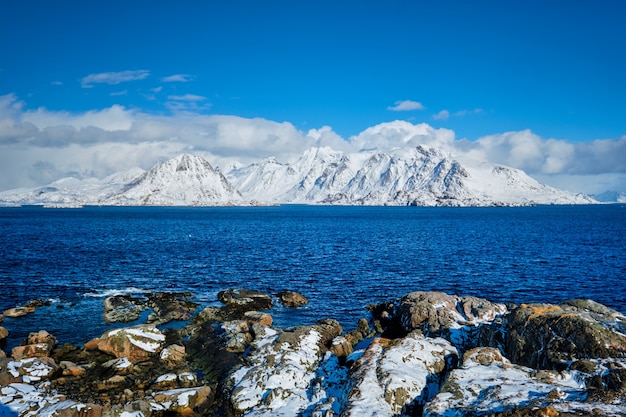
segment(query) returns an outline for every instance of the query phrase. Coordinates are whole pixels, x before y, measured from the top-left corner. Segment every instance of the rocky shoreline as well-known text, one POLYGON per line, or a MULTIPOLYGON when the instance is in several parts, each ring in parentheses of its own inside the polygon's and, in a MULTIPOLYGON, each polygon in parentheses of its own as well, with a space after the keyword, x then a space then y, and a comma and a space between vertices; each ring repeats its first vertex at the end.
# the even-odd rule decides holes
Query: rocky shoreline
MULTIPOLYGON (((136 296, 116 296, 105 299, 103 312, 106 322, 127 323, 79 346, 58 344, 55 336, 36 328, 22 344, 7 352, 0 350, 0 417, 19 416, 99 417, 103 416, 146 417, 175 415, 188 416, 445 416, 626 416, 626 316, 591 300, 572 300, 559 305, 547 304, 504 305, 473 297, 464 297, 436 292, 414 292, 385 303, 369 306, 370 317, 361 319, 354 330, 346 333, 335 319, 325 319, 311 325, 280 329, 272 325, 271 309, 276 301, 295 309, 307 302, 303 295, 287 291, 273 296, 252 290, 232 289, 218 293, 223 307, 203 307, 191 301, 191 294, 161 292, 136 296), (181 322, 181 327, 161 326, 172 321, 181 322)), ((3 313, 16 320, 41 305, 36 301, 3 313)), ((12 329, 0 314, 0 345, 12 329)))

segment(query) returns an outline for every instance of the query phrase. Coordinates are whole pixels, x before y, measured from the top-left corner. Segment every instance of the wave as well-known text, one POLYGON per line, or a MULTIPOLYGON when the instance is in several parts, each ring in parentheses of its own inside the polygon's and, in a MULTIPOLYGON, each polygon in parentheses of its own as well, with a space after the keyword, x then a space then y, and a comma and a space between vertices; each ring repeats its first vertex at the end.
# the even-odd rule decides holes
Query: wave
POLYGON ((133 287, 128 287, 123 289, 106 289, 98 290, 91 292, 84 293, 83 297, 101 298, 105 298, 119 295, 140 294, 150 293, 152 290, 133 287))

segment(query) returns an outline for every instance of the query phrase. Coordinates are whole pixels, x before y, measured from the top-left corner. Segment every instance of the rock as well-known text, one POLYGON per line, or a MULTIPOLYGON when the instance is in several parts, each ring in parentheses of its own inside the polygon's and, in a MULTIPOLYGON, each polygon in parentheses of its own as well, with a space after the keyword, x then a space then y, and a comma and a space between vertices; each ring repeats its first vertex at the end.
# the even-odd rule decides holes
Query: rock
POLYGON ((256 324, 260 324, 266 326, 271 326, 273 322, 273 319, 271 315, 267 313, 256 311, 248 311, 244 313, 243 319, 250 325, 256 324))
POLYGON ((1 348, 0 351, 0 358, 6 358, 6 354, 1 348))
POLYGON ((15 307, 4 311, 3 315, 7 317, 14 318, 18 318, 35 312, 35 307, 15 307))
POLYGON ((612 330, 615 323, 615 317, 624 317, 611 310, 611 314, 601 313, 597 303, 593 304, 594 312, 581 307, 579 302, 578 305, 564 304, 560 306, 548 304, 523 304, 512 311, 508 319, 505 354, 513 362, 534 368, 547 369, 566 369, 573 360, 616 357, 626 357, 626 335, 612 330))
POLYGON ((137 363, 148 359, 153 356, 158 355, 164 347, 165 343, 165 335, 154 326, 146 325, 132 327, 119 329, 109 331, 103 334, 98 343, 98 349, 103 352, 110 354, 118 358, 126 357, 132 363, 137 363))
POLYGON ((478 345, 484 331, 483 328, 490 326, 497 318, 506 314, 508 310, 505 305, 492 303, 487 300, 474 297, 461 297, 438 292, 413 292, 406 295, 396 302, 378 305, 370 307, 374 316, 382 325, 383 334, 392 337, 401 337, 413 331, 417 330, 430 337, 443 337, 451 341, 458 349, 465 350, 478 345))
POLYGON ((38 411, 38 415, 56 417, 102 417, 105 410, 103 406, 96 404, 85 404, 76 402, 72 400, 65 400, 45 407, 38 411))
POLYGON ((122 322, 126 323, 134 321, 138 319, 145 308, 140 301, 126 295, 114 295, 116 296, 107 297, 104 301, 104 318, 107 323, 122 322))
POLYGON ((465 416, 484 415, 519 410, 525 410, 521 415, 534 415, 529 410, 550 407, 563 410, 583 409, 588 405, 582 404, 587 394, 584 383, 578 380, 575 374, 565 372, 547 371, 537 372, 530 368, 513 364, 501 354, 499 350, 492 348, 476 348, 465 353, 462 366, 452 371, 439 393, 424 407, 424 416, 465 416))
POLYGON ((206 411, 209 410, 213 403, 214 393, 209 386, 202 386, 202 387, 179 389, 153 393, 151 401, 153 410, 157 412, 165 412, 176 413, 181 416, 192 415, 206 415, 206 411))
POLYGON ((108 368, 112 370, 116 375, 121 375, 123 376, 132 373, 135 368, 133 364, 129 359, 125 357, 114 359, 103 363, 101 366, 104 368, 108 368))
POLYGON ((47 391, 45 387, 36 386, 23 383, 14 383, 4 387, 0 392, 0 415, 12 417, 23 416, 32 416, 36 415, 43 416, 53 416, 42 410, 51 410, 46 407, 52 406, 55 407, 63 407, 58 405, 66 400, 64 396, 47 391))
POLYGON ((181 366, 185 364, 186 350, 184 346, 176 344, 165 347, 160 354, 160 360, 169 367, 181 366))
POLYGON ((87 350, 94 350, 98 349, 98 345, 100 342, 100 338, 95 338, 89 341, 84 344, 84 348, 87 350))
POLYGON ((197 385, 198 383, 197 377, 193 373, 189 372, 183 372, 179 374, 173 373, 164 374, 156 378, 151 384, 151 388, 158 390, 162 390, 184 388, 189 388, 197 385))
POLYGON ((6 338, 9 334, 8 330, 5 328, 0 326, 0 341, 6 338))
POLYGON ((148 294, 147 306, 153 309, 153 313, 148 318, 148 322, 157 325, 167 323, 173 320, 181 320, 185 321, 190 319, 197 308, 198 304, 187 300, 192 297, 192 294, 187 292, 181 293, 174 293, 158 292, 153 294, 148 294))
POLYGON ((50 379, 59 368, 54 359, 47 357, 33 357, 11 362, 8 363, 7 368, 14 377, 21 377, 22 382, 26 383, 26 384, 50 379))
POLYGON ((330 350, 333 354, 339 357, 346 357, 353 352, 353 345, 346 337, 342 336, 338 336, 333 339, 331 343, 330 350))
POLYGON ((291 307, 299 307, 308 303, 308 298, 301 294, 297 292, 291 291, 282 291, 277 294, 281 302, 284 306, 291 307))
POLYGON ((242 289, 229 289, 218 293, 218 299, 223 303, 235 310, 242 312, 256 310, 263 310, 270 309, 273 305, 272 298, 268 295, 259 291, 242 289))
POLYGON ((253 338, 248 323, 243 320, 238 320, 236 321, 230 321, 222 323, 221 327, 224 331, 226 335, 226 348, 229 352, 242 353, 246 350, 253 338))
POLYGON ((52 351, 57 342, 55 337, 51 335, 45 330, 34 333, 30 333, 28 338, 24 341, 22 345, 13 348, 12 353, 12 357, 18 361, 24 358, 43 357, 49 357, 52 351))
POLYGON ((87 371, 83 366, 80 366, 70 361, 61 361, 58 366, 61 368, 63 376, 80 377, 85 375, 87 371))
MULTIPOLYGON (((36 308, 43 306, 47 306, 51 304, 51 301, 35 300, 31 300, 23 306, 19 306, 14 308, 9 309, 3 312, 3 316, 14 318, 18 318, 35 312, 36 308)), ((0 322, 2 321, 0 318, 0 322)))
POLYGON ((374 416, 413 415, 437 393, 447 374, 458 363, 458 353, 456 348, 442 338, 431 339, 416 333, 412 333, 404 338, 396 340, 380 338, 374 339, 350 371, 350 382, 351 388, 345 408, 344 416, 374 416))
POLYGON ((347 375, 347 370, 338 365, 337 357, 327 352, 327 346, 341 331, 341 326, 333 320, 326 320, 312 326, 302 326, 289 331, 279 331, 260 325, 253 325, 254 339, 250 345, 250 350, 244 365, 231 371, 226 386, 232 387, 228 398, 234 414, 243 414, 254 409, 254 415, 299 415, 306 410, 332 410, 339 415, 340 394, 335 388, 345 383, 347 375))

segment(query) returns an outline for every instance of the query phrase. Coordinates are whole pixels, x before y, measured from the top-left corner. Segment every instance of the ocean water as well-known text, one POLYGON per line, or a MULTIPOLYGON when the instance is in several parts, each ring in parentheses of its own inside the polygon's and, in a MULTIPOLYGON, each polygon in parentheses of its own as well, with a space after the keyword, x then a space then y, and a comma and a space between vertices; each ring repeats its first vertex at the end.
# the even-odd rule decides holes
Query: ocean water
POLYGON ((18 319, 6 318, 1 325, 11 331, 5 350, 19 343, 32 331, 46 329, 62 342, 82 343, 115 326, 105 324, 102 317, 104 297, 118 293, 138 293, 152 291, 191 291, 201 306, 218 305, 217 293, 223 289, 243 287, 273 294, 286 289, 303 292, 310 300, 307 306, 293 310, 278 305, 271 311, 277 326, 312 324, 322 318, 335 318, 348 330, 355 328, 358 318, 367 316, 366 305, 391 300, 413 291, 424 290, 482 297, 499 302, 541 302, 556 303, 575 298, 590 298, 626 314, 626 205, 596 205, 592 206, 546 206, 515 208, 326 207, 322 206, 232 207, 225 208, 89 207, 80 209, 0 208, 0 312, 35 299, 52 300, 51 306, 39 308, 34 314, 18 319))

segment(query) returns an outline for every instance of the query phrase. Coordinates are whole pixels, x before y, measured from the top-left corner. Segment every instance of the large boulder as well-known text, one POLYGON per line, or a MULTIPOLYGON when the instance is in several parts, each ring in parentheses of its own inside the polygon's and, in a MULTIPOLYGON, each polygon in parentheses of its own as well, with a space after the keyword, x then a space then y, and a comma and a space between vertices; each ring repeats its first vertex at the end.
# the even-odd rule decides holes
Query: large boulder
POLYGON ((562 411, 581 409, 590 409, 597 405, 590 406, 583 403, 587 395, 584 382, 579 379, 576 373, 549 371, 536 371, 530 368, 513 364, 494 348, 476 348, 465 353, 462 366, 452 371, 439 393, 425 407, 423 416, 466 416, 487 415, 517 410, 524 410, 520 415, 526 416, 533 415, 532 409, 548 409, 552 407, 562 411))
POLYGON ((18 318, 35 312, 35 307, 31 306, 20 306, 22 307, 17 307, 9 309, 3 312, 3 315, 10 318, 18 318))
POLYGON ((273 304, 272 298, 267 294, 255 290, 239 289, 228 289, 218 293, 218 299, 230 309, 242 314, 247 311, 260 310, 264 310, 272 308, 273 304))
POLYGON ((149 325, 142 325, 133 327, 112 330, 104 333, 97 343, 97 348, 101 351, 112 355, 118 358, 126 358, 132 363, 137 363, 149 359, 154 356, 159 354, 165 346, 166 337, 160 330, 153 326, 149 325))
POLYGON ((506 355, 512 362, 539 369, 566 369, 574 360, 600 358, 626 358, 626 336, 618 330, 626 325, 626 317, 615 311, 595 303, 578 300, 560 305, 544 304, 523 304, 513 310, 508 319, 505 347, 506 355))
POLYGON ((427 338, 415 332, 401 339, 392 340, 381 338, 374 339, 350 371, 350 382, 351 388, 343 416, 376 416, 413 415, 438 392, 447 374, 458 362, 458 350, 443 338, 427 338))
POLYGON ((147 295, 148 300, 146 305, 152 309, 153 313, 149 315, 148 322, 157 325, 167 323, 173 320, 185 321, 191 319, 198 305, 198 304, 188 300, 192 298, 192 294, 187 292, 178 293, 160 292, 147 295))
POLYGON ((120 322, 128 323, 137 320, 145 309, 145 308, 139 300, 127 295, 114 295, 116 296, 107 297, 104 301, 104 318, 107 323, 120 322))
POLYGON ((417 330, 430 337, 443 337, 449 340, 462 350, 468 349, 476 346, 480 343, 480 338, 485 337, 483 328, 489 326, 497 319, 506 314, 508 310, 505 305, 494 303, 484 299, 468 296, 463 297, 439 292, 412 292, 394 302, 371 307, 375 319, 381 322, 383 332, 392 337, 400 337, 417 330))
POLYGON ((254 410, 254 415, 274 415, 295 416, 300 415, 306 410, 316 410, 320 412, 332 409, 339 415, 337 387, 345 384, 347 371, 339 365, 337 357, 327 352, 331 341, 342 332, 341 326, 335 320, 323 320, 312 326, 304 326, 295 328, 290 331, 280 331, 258 324, 252 325, 255 337, 250 346, 250 351, 246 358, 246 364, 233 370, 228 377, 227 384, 231 389, 229 397, 230 407, 235 415, 245 414, 254 410))
POLYGON ((47 357, 51 355, 52 350, 55 346, 57 342, 56 338, 44 330, 40 330, 42 331, 30 333, 27 339, 19 346, 13 348, 12 353, 13 358, 18 361, 24 358, 43 357, 47 357))
POLYGON ((178 415, 182 416, 205 415, 211 415, 206 413, 213 404, 214 393, 209 386, 200 386, 200 387, 176 389, 156 392, 152 394, 151 398, 147 399, 150 404, 151 410, 155 411, 161 415, 178 415))
POLYGON ((15 377, 21 378, 21 381, 27 384, 50 379, 57 371, 59 367, 53 359, 49 357, 32 357, 10 362, 7 365, 8 371, 15 377))
POLYGON ((302 294, 297 292, 291 291, 282 291, 277 294, 279 299, 284 306, 291 307, 299 307, 308 303, 308 298, 302 294))

